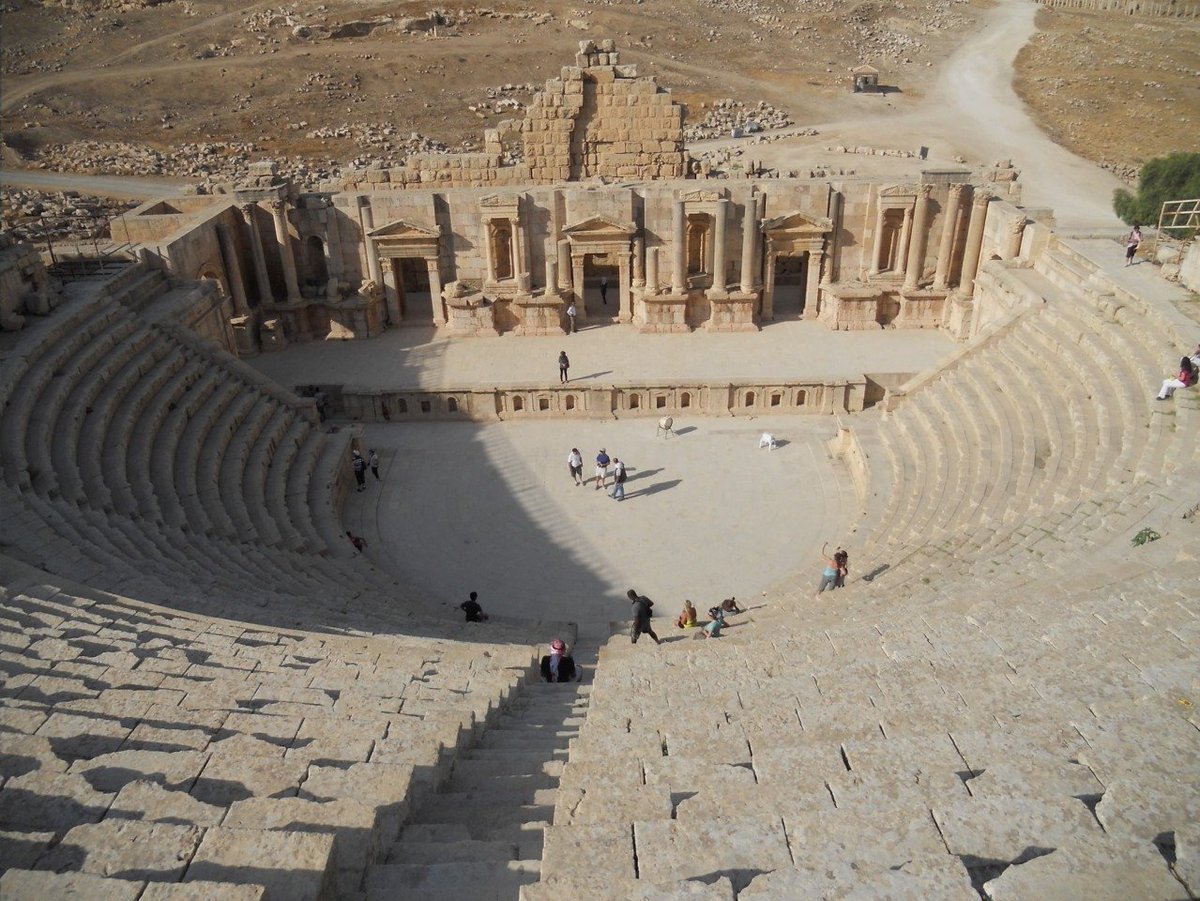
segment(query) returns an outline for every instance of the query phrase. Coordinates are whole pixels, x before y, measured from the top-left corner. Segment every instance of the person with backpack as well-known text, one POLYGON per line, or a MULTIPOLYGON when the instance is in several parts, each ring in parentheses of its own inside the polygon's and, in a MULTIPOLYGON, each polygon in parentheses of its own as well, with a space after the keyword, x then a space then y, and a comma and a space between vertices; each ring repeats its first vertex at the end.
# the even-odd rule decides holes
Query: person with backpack
POLYGON ((614 457, 613 461, 614 487, 610 496, 619 501, 624 500, 625 490, 624 485, 627 477, 625 465, 619 459, 614 457))
POLYGON ((560 372, 560 383, 565 383, 569 382, 568 369, 569 371, 569 359, 565 351, 561 351, 558 358, 558 364, 560 372))
POLYGON ((357 485, 356 491, 361 492, 365 490, 365 475, 367 463, 358 450, 352 450, 352 466, 357 485))
POLYGON ((649 598, 640 595, 632 588, 627 591, 627 595, 632 605, 634 619, 630 634, 632 643, 636 644, 640 635, 647 634, 655 641, 656 645, 661 645, 661 641, 652 629, 650 622, 653 603, 649 598))

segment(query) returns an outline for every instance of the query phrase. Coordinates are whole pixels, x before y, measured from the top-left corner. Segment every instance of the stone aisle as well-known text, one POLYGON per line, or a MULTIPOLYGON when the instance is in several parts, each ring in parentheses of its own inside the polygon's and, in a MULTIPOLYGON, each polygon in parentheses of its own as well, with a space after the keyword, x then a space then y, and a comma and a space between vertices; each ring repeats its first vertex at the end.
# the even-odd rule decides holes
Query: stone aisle
POLYGON ((448 783, 418 810, 387 853, 384 863, 368 869, 365 886, 368 901, 402 898, 423 901, 517 901, 521 887, 539 881, 544 831, 553 820, 558 783, 573 739, 586 719, 595 649, 583 653, 578 648, 573 651, 584 673, 585 683, 530 684, 474 748, 463 752, 456 762, 448 783))

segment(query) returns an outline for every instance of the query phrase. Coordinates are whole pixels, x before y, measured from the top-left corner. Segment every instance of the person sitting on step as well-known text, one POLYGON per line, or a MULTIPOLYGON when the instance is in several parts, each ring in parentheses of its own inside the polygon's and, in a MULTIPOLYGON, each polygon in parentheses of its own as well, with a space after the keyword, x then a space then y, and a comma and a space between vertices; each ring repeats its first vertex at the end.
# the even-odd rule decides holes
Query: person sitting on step
POLYGON ((540 671, 544 681, 558 683, 582 680, 582 673, 577 667, 572 657, 567 653, 567 649, 562 639, 556 638, 551 642, 551 653, 542 657, 540 663, 540 671))
POLYGON ((1164 380, 1158 394, 1155 399, 1160 401, 1170 398, 1176 389, 1189 387, 1195 384, 1197 379, 1196 367, 1189 356, 1183 356, 1180 361, 1180 369, 1178 375, 1174 378, 1169 378, 1164 380))
POLYGON ((685 600, 683 609, 677 618, 675 624, 679 628, 692 628, 696 626, 697 622, 697 613, 693 603, 689 600, 685 600))
POLYGON ((712 613, 712 618, 701 630, 700 634, 704 639, 719 637, 725 625, 725 611, 718 607, 714 607, 712 613))

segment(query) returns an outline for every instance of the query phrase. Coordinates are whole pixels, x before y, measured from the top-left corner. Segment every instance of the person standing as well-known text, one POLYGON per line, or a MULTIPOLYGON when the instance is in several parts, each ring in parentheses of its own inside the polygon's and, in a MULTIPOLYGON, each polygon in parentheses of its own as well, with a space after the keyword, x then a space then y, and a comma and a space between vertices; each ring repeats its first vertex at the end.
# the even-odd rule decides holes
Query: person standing
POLYGON ((567 309, 567 314, 569 322, 569 326, 568 333, 571 334, 575 333, 577 329, 576 324, 577 310, 574 301, 571 301, 567 309))
POLYGON ((611 493, 612 497, 619 501, 624 500, 625 491, 624 484, 626 480, 626 470, 625 466, 619 459, 614 457, 613 462, 614 487, 611 493))
POLYGON ((465 612, 465 622, 482 622, 488 619, 487 614, 483 613, 481 606, 478 602, 478 596, 477 592, 473 591, 469 593, 469 599, 460 605, 460 609, 465 612))
POLYGON ((608 283, 606 277, 601 277, 599 288, 602 301, 602 304, 607 305, 607 297, 608 283))
POLYGON ((368 464, 376 480, 380 481, 379 468, 380 463, 378 454, 374 449, 370 449, 368 455, 368 464))
POLYGON ((576 485, 580 487, 583 483, 582 474, 582 457, 580 451, 576 448, 572 448, 568 456, 569 471, 576 485))
POLYGON ((650 621, 653 602, 645 596, 641 596, 632 588, 626 593, 631 603, 634 617, 631 629, 631 642, 636 644, 640 635, 647 634, 655 641, 656 645, 661 645, 661 641, 652 629, 650 621))
POLYGON ((565 351, 561 351, 558 358, 558 363, 560 374, 560 383, 567 383, 569 380, 568 372, 569 368, 569 359, 565 351))
POLYGON ((824 545, 821 555, 825 562, 820 583, 816 592, 818 595, 828 589, 833 589, 836 585, 836 580, 838 572, 835 560, 824 552, 825 547, 824 545))
POLYGON ((1142 240, 1142 236, 1139 225, 1135 225, 1127 238, 1126 243, 1125 266, 1132 265, 1136 254, 1142 240))
POLYGON ((845 587, 845 579, 848 574, 848 552, 840 546, 838 546, 833 557, 837 571, 834 588, 839 589, 845 587))
POLYGON ((608 467, 611 461, 604 448, 601 448, 595 459, 595 484, 594 488, 598 490, 606 486, 608 467))
POLYGON ((359 451, 355 449, 352 452, 352 466, 357 485, 356 492, 362 492, 365 488, 365 474, 367 466, 366 462, 359 451))

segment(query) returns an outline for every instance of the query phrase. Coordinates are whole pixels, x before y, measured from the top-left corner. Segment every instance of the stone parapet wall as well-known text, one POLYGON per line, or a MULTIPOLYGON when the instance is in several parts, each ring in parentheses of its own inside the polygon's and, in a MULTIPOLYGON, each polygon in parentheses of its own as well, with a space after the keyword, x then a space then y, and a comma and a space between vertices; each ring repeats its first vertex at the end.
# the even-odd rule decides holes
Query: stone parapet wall
POLYGON ((486 421, 557 418, 614 418, 694 415, 743 416, 790 413, 827 414, 862 411, 867 381, 862 377, 853 379, 801 380, 774 383, 752 382, 670 385, 631 385, 602 387, 570 386, 427 390, 380 390, 348 385, 341 389, 342 407, 338 414, 363 422, 446 420, 486 421))
POLYGON ((1107 12, 1113 12, 1133 16, 1184 18, 1200 18, 1200 4, 1175 2, 1144 2, 1144 0, 1040 0, 1043 7, 1060 10, 1077 10, 1107 12))

